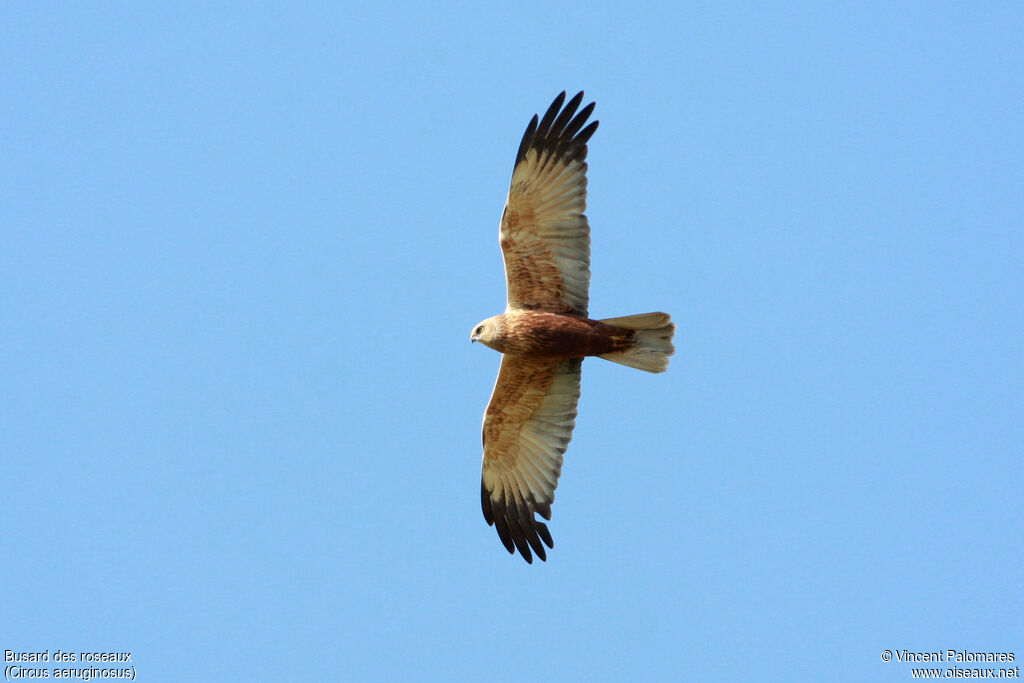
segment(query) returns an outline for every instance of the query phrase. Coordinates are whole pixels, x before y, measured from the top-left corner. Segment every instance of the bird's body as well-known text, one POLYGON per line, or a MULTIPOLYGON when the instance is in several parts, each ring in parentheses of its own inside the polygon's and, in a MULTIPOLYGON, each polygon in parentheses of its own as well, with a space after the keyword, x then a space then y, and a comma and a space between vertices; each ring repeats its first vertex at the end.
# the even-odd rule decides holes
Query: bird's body
POLYGON ((631 330, 612 326, 599 321, 580 316, 543 311, 518 311, 514 310, 489 319, 495 331, 492 339, 477 339, 493 349, 505 354, 526 359, 545 360, 565 360, 587 356, 598 356, 626 349, 633 343, 635 332, 631 330))
POLYGON ((517 551, 530 563, 534 552, 543 560, 554 543, 546 526, 535 515, 549 519, 563 460, 575 424, 582 358, 592 355, 650 372, 663 372, 674 349, 671 342, 675 327, 668 314, 657 312, 600 320, 588 318, 590 234, 585 211, 587 142, 597 128, 597 121, 583 127, 594 107, 593 102, 577 112, 583 96, 581 91, 562 108, 566 93, 559 94, 541 120, 533 116, 519 148, 498 238, 504 255, 508 300, 505 312, 477 324, 470 338, 502 353, 501 368, 484 417, 481 499, 485 521, 494 526, 509 553, 517 551))

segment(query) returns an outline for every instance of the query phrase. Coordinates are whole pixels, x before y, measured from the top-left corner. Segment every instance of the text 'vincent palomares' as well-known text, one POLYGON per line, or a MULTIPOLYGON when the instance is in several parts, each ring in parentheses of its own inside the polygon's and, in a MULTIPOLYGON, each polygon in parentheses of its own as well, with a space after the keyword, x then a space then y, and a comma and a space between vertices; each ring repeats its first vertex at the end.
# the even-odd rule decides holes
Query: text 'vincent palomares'
POLYGON ((963 650, 946 649, 937 651, 917 651, 899 650, 895 651, 895 657, 898 662, 1015 662, 1015 652, 974 652, 963 650))

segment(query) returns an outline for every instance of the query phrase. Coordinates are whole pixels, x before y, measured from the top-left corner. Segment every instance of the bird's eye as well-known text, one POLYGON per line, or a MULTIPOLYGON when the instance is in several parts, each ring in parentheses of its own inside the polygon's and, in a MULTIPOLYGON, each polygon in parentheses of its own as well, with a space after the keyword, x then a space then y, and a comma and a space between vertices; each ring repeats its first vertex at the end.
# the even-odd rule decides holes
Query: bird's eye
POLYGON ((476 335, 480 335, 485 327, 481 325, 476 328, 476 329, 474 333, 476 335))

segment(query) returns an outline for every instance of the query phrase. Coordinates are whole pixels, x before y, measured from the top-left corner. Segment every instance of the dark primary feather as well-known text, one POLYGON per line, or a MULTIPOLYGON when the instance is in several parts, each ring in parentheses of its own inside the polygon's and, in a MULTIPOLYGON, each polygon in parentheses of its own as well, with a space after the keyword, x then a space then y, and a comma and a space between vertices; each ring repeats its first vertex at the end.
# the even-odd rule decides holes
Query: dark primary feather
POLYGON ((526 562, 532 564, 531 548, 542 561, 546 561, 546 554, 543 543, 549 548, 553 548, 553 540, 546 525, 535 518, 535 512, 549 520, 551 515, 550 504, 533 504, 532 497, 521 498, 518 504, 515 496, 504 496, 496 502, 482 483, 481 496, 483 513, 488 525, 495 526, 500 539, 510 554, 518 550, 526 562))
POLYGON ((595 107, 595 103, 591 103, 576 113, 584 94, 581 90, 562 108, 566 95, 565 90, 556 98, 540 120, 534 115, 525 131, 516 158, 516 164, 522 161, 530 149, 549 152, 555 157, 579 160, 584 160, 587 152, 586 144, 597 128, 599 121, 594 121, 583 127, 595 107))

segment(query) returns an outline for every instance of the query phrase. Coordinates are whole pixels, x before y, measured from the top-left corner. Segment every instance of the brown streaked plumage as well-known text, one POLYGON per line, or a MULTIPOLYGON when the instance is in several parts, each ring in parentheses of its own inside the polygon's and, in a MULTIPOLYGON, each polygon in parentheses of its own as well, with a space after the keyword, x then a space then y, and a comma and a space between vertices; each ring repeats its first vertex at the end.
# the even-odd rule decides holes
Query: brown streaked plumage
POLYGON ((614 327, 598 321, 579 316, 541 311, 512 311, 496 317, 495 336, 487 342, 488 346, 507 355, 531 359, 565 360, 591 355, 601 355, 629 348, 635 335, 633 330, 614 327))
POLYGON ((557 97, 542 118, 534 116, 526 130, 518 152, 498 237, 504 257, 508 297, 505 313, 486 319, 474 328, 471 338, 503 353, 498 377, 484 417, 481 499, 485 521, 494 526, 509 553, 517 551, 530 563, 534 552, 542 561, 554 543, 546 525, 535 517, 549 519, 565 451, 572 436, 580 390, 580 375, 583 356, 597 356, 650 372, 663 372, 674 349, 671 340, 675 327, 667 313, 652 313, 601 320, 588 318, 590 235, 585 215, 587 143, 599 124, 595 121, 585 126, 595 104, 580 109, 582 91, 565 104, 565 91, 557 97))

